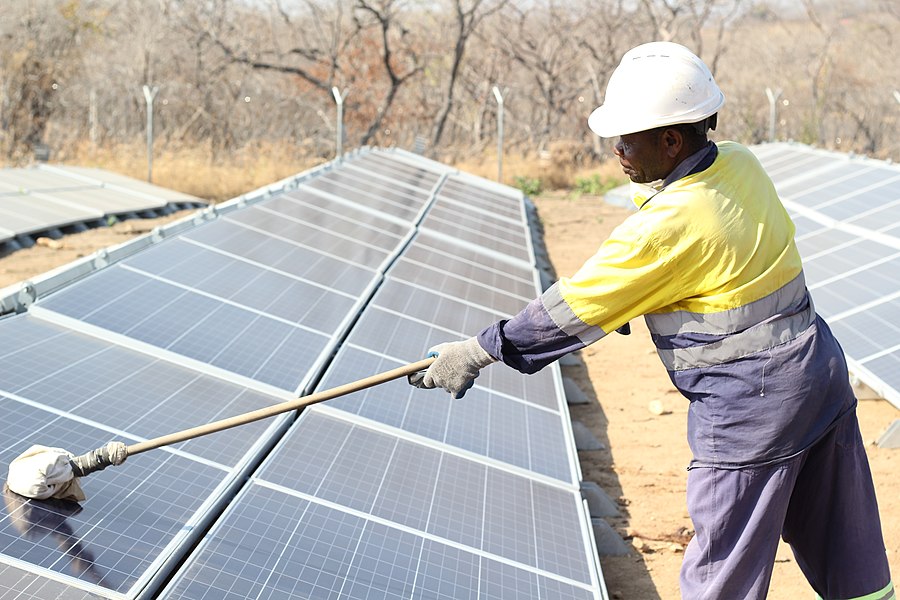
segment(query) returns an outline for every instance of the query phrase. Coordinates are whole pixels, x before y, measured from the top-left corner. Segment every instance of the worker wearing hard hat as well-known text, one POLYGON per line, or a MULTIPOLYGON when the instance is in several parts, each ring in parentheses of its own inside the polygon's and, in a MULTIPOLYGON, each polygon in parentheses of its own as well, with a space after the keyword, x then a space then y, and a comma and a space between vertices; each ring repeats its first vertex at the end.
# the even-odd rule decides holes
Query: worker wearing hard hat
POLYGON ((627 52, 609 80, 604 104, 591 113, 588 126, 602 137, 618 137, 614 152, 633 183, 638 211, 627 218, 573 276, 559 280, 518 314, 487 327, 476 337, 431 348, 437 359, 415 385, 443 388, 460 398, 486 365, 499 360, 524 373, 534 372, 567 353, 597 341, 641 314, 675 386, 689 400, 688 437, 693 456, 688 473, 687 502, 696 532, 685 553, 680 579, 682 596, 691 599, 754 599, 767 595, 779 534, 791 545, 799 566, 818 595, 827 599, 887 600, 896 598, 889 571, 872 480, 856 419, 855 402, 842 349, 813 307, 794 240, 794 228, 770 180, 752 153, 737 143, 707 141, 707 130, 714 127, 725 98, 705 64, 682 45, 655 41, 627 52))

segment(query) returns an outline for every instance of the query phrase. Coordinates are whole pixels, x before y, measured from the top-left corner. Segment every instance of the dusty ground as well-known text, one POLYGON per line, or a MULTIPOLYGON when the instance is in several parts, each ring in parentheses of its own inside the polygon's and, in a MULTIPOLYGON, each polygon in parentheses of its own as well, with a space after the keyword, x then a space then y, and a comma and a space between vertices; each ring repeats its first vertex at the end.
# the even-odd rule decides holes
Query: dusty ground
MULTIPOLYGON (((581 352, 583 365, 564 368, 564 374, 573 378, 596 404, 570 406, 571 417, 586 423, 608 450, 579 452, 584 479, 597 482, 620 506, 622 517, 608 520, 632 546, 631 556, 600 558, 610 597, 623 600, 679 599, 678 576, 684 547, 693 531, 685 503, 686 469, 691 456, 686 441, 687 401, 675 391, 659 361, 642 320, 634 320, 630 336, 612 335, 581 352), (661 401, 665 413, 658 416, 648 408, 652 401, 661 401)), ((535 200, 545 231, 545 242, 558 275, 571 274, 589 257, 609 232, 628 215, 628 211, 586 196, 574 201, 560 195, 546 195, 535 200)), ((900 450, 880 449, 873 443, 900 414, 892 404, 878 399, 860 401, 859 416, 876 484, 889 558, 895 580, 900 572, 900 450)), ((775 600, 814 598, 788 547, 782 543, 778 553, 769 598, 775 600)))
MULTIPOLYGON (((685 545, 693 529, 684 504, 686 469, 690 456, 685 439, 686 401, 676 393, 656 356, 642 320, 633 321, 631 336, 613 335, 580 353, 582 364, 564 368, 564 374, 574 378, 594 403, 570 408, 572 417, 588 425, 607 450, 580 452, 584 480, 595 481, 620 505, 621 517, 609 521, 633 549, 629 556, 600 558, 610 597, 619 600, 678 600, 678 573, 685 545), (659 416, 648 408, 651 402, 660 401, 665 412, 659 416)), ((535 199, 545 228, 545 241, 558 274, 571 274, 596 248, 612 228, 629 213, 587 195, 575 201, 558 194, 535 199)), ((111 245, 117 244, 166 222, 183 217, 186 213, 156 219, 134 220, 45 242, 0 258, 0 289, 111 245)), ((900 450, 881 449, 872 444, 900 413, 893 405, 881 400, 861 401, 859 415, 878 491, 887 546, 895 579, 900 569, 900 450)), ((779 600, 813 597, 787 547, 782 545, 778 555, 769 598, 779 600)))

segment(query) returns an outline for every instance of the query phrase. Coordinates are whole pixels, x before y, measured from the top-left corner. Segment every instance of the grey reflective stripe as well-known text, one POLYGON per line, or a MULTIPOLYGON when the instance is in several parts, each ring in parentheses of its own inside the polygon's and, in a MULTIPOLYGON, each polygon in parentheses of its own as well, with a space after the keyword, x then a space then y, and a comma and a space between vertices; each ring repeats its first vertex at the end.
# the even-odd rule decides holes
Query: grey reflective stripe
POLYGON ((558 290, 558 283, 555 283, 541 295, 541 301, 546 311, 557 327, 567 335, 578 338, 583 344, 588 345, 604 337, 606 333, 600 327, 588 325, 576 315, 562 297, 558 290))
POLYGON ((811 303, 808 308, 796 314, 770 322, 761 323, 741 332, 709 344, 677 349, 658 349, 658 353, 666 368, 671 371, 676 371, 722 364, 769 349, 792 340, 796 338, 809 328, 815 319, 815 311, 811 303))
POLYGON ((799 306, 806 295, 805 279, 802 270, 795 278, 774 292, 758 300, 734 309, 708 314, 680 311, 669 313, 648 314, 644 317, 651 332, 658 335, 669 336, 685 333, 725 334, 746 329, 779 313, 790 312, 790 307, 799 306))

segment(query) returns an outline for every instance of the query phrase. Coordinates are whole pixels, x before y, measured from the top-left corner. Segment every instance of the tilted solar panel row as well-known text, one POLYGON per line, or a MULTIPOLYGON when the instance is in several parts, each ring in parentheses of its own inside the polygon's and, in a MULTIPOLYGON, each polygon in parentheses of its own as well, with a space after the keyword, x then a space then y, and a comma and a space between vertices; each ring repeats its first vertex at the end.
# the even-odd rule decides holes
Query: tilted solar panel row
MULTIPOLYGON (((451 402, 443 392, 416 390, 400 380, 307 409, 293 424, 287 415, 141 455, 87 480, 88 499, 76 514, 37 502, 15 503, 1 525, 0 589, 39 596, 63 588, 74 597, 162 597, 195 598, 293 597, 600 598, 606 594, 578 484, 580 475, 557 367, 527 378, 497 366, 486 369, 466 398, 451 402), (53 535, 22 535, 22 528, 53 535)), ((522 307, 539 290, 521 195, 407 153, 368 151, 269 190, 262 201, 240 200, 163 236, 161 240, 29 305, 26 313, 0 320, 0 337, 10 341, 9 361, 0 370, 0 396, 15 418, 0 437, 7 462, 31 444, 50 441, 81 450, 111 439, 139 441, 333 386, 420 359, 430 344, 464 337, 522 307)))
POLYGON ((34 168, 0 168, 0 246, 29 244, 35 235, 58 235, 58 230, 84 228, 85 224, 104 223, 111 217, 132 216, 157 216, 185 208, 194 208, 207 204, 199 198, 99 169, 41 164, 34 168))
POLYGON ((852 372, 881 395, 900 408, 900 282, 900 166, 880 161, 820 150, 797 144, 777 143, 752 148, 772 178, 778 192, 797 227, 796 240, 803 259, 807 282, 818 311, 829 324, 845 350, 852 372))

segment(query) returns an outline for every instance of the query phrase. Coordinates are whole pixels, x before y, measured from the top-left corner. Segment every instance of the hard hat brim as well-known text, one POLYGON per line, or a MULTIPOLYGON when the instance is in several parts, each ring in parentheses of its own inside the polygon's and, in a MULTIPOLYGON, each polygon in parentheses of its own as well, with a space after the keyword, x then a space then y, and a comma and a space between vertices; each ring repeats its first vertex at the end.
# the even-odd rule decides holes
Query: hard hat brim
POLYGON ((649 122, 645 119, 635 119, 631 108, 619 109, 608 104, 600 105, 589 115, 588 122, 589 128, 600 137, 611 138, 638 132, 677 124, 698 122, 715 114, 721 109, 725 102, 724 94, 719 92, 717 97, 711 98, 703 107, 697 107, 688 114, 678 115, 673 115, 668 118, 659 119, 649 122))

